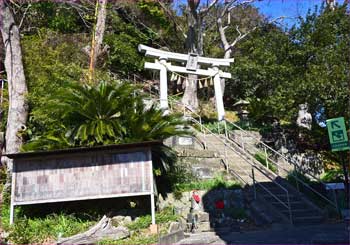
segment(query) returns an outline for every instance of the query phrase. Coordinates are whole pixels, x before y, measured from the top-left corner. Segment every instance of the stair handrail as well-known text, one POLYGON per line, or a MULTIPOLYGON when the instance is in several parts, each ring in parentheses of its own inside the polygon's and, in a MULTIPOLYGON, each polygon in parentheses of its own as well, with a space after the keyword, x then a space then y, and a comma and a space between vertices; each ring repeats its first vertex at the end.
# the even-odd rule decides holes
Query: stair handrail
MULTIPOLYGON (((286 189, 274 180, 264 173, 258 168, 253 164, 252 164, 246 159, 238 152, 232 147, 222 140, 220 136, 213 133, 213 132, 203 125, 201 116, 189 107, 183 103, 179 103, 179 102, 169 97, 168 101, 172 110, 172 104, 176 104, 181 106, 183 107, 183 111, 184 117, 188 117, 190 120, 194 122, 200 126, 200 131, 203 132, 203 129, 207 130, 210 134, 217 138, 226 146, 230 149, 236 153, 242 158, 250 165, 254 168, 256 169, 264 175, 283 190, 286 192, 288 205, 287 205, 281 200, 267 189, 259 182, 257 181, 258 184, 274 198, 289 210, 290 222, 293 223, 290 202, 289 193, 287 189, 286 189), (186 110, 190 111, 190 112, 198 117, 199 121, 194 118, 190 115, 186 115, 186 110)), ((225 138, 229 140, 229 138, 227 133, 226 120, 224 120, 225 124, 225 138)), ((150 90, 149 92, 151 96, 156 93, 154 93, 150 90)), ((248 174, 248 176, 252 178, 253 177, 248 174)), ((157 101, 161 99, 155 99, 157 101)), ((240 128, 243 132, 244 130, 240 128)), ((206 142, 204 142, 205 144, 206 146, 206 142)), ((266 170, 270 171, 269 169, 266 170)), ((255 181, 254 178, 253 181, 255 181)))
MULTIPOLYGON (((258 170, 258 171, 264 175, 280 188, 285 192, 286 192, 287 200, 287 204, 280 199, 261 184, 260 182, 253 179, 253 181, 254 181, 260 185, 264 190, 279 202, 288 209, 290 218, 290 222, 293 223, 292 216, 291 207, 290 202, 289 191, 269 176, 266 174, 254 164, 253 164, 245 157, 243 157, 241 153, 236 150, 230 145, 225 142, 220 136, 214 133, 209 129, 203 125, 201 125, 201 128, 209 132, 209 134, 213 136, 223 143, 224 145, 236 153, 253 168, 258 170)), ((194 118, 190 116, 189 119, 195 123, 200 125, 200 122, 194 118)), ((247 175, 251 178, 253 177, 249 174, 247 175)), ((243 171, 247 172, 244 170, 243 170, 243 171)))
MULTIPOLYGON (((298 167, 294 160, 291 160, 283 154, 277 151, 259 139, 257 139, 254 135, 247 131, 243 129, 238 125, 225 119, 226 122, 232 125, 237 128, 241 131, 250 136, 254 137, 259 144, 262 145, 271 151, 275 154, 279 155, 281 157, 289 163, 293 165, 294 166, 298 167)), ((309 175, 313 178, 315 179, 324 185, 326 184, 320 179, 316 176, 315 176, 311 173, 306 173, 309 175)))
MULTIPOLYGON (((338 208, 337 204, 332 201, 313 188, 298 177, 295 173, 291 172, 290 172, 282 166, 276 161, 275 160, 268 157, 268 160, 277 166, 279 171, 281 169, 287 173, 291 173, 296 180, 304 186, 306 187, 314 193, 330 204, 335 208, 338 209, 338 208)), ((271 151, 275 154, 279 155, 281 157, 289 163, 291 163, 294 167, 298 167, 297 166, 294 162, 289 160, 286 156, 275 150, 274 149, 255 137, 256 140, 258 144, 263 146, 271 151)), ((237 128, 241 131, 250 136, 254 136, 236 124, 225 119, 225 121, 237 128)), ((316 177, 311 174, 309 174, 309 175, 317 180, 324 186, 326 185, 323 181, 316 177)), ((228 137, 227 137, 229 141, 234 141, 234 140, 228 137)), ((253 154, 248 151, 248 152, 251 156, 253 154)))

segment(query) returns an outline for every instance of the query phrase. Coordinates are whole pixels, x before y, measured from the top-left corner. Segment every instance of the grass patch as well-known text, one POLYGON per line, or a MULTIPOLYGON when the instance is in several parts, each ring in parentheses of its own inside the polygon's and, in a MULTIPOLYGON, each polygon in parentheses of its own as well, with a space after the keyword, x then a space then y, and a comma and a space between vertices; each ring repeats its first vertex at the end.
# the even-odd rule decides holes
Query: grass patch
POLYGON ((10 193, 5 192, 1 213, 1 226, 5 231, 9 232, 9 236, 5 242, 10 242, 16 244, 43 243, 51 243, 55 241, 60 237, 67 237, 81 232, 86 230, 95 223, 97 220, 79 218, 72 214, 69 215, 64 213, 57 214, 55 213, 40 217, 28 218, 25 214, 24 207, 16 207, 15 212, 15 217, 17 217, 14 224, 10 226, 9 222, 10 210, 10 193))
MULTIPOLYGON (((131 235, 129 238, 120 240, 104 240, 99 242, 98 244, 154 244, 158 242, 158 234, 150 234, 148 229, 151 224, 151 215, 146 215, 140 217, 133 222, 127 225, 127 228, 131 231, 131 235)), ((173 221, 177 221, 179 218, 179 216, 173 213, 173 209, 169 207, 157 213, 156 214, 156 222, 160 230, 160 234, 166 234, 169 224, 173 221)))
POLYGON ((56 241, 59 237, 68 237, 86 230, 97 221, 88 221, 77 218, 73 215, 68 215, 63 213, 61 214, 51 214, 44 218, 31 218, 29 219, 25 217, 16 220, 15 224, 9 228, 10 234, 8 240, 16 244, 41 243, 45 243, 52 242, 56 241))
POLYGON ((272 163, 268 161, 268 160, 263 152, 257 152, 254 156, 255 159, 270 170, 275 173, 277 173, 277 171, 278 171, 276 166, 272 163))
POLYGON ((130 238, 119 240, 104 240, 97 243, 98 244, 131 244, 129 245, 136 244, 156 244, 158 241, 158 235, 156 234, 153 235, 145 233, 139 233, 139 234, 131 236, 130 238))
POLYGON ((233 189, 237 189, 241 188, 241 184, 239 182, 227 180, 224 179, 223 176, 218 176, 213 179, 205 180, 197 180, 192 182, 186 183, 179 183, 175 185, 175 191, 178 192, 183 192, 195 190, 209 190, 222 188, 233 189))
MULTIPOLYGON (((156 213, 156 220, 157 224, 163 224, 169 222, 178 220, 179 216, 174 214, 172 209, 170 208, 166 208, 160 212, 156 213)), ((146 215, 140 217, 133 222, 126 226, 132 231, 135 231, 148 228, 151 224, 151 215, 146 215)))

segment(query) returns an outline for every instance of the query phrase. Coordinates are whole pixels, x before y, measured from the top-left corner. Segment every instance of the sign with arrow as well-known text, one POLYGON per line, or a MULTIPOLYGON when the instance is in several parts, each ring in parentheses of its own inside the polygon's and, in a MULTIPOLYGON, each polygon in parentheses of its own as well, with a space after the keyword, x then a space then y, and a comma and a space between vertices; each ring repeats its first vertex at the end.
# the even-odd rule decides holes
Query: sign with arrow
POLYGON ((340 117, 338 118, 329 119, 325 122, 327 122, 328 133, 332 151, 341 151, 350 149, 345 124, 344 117, 340 117))

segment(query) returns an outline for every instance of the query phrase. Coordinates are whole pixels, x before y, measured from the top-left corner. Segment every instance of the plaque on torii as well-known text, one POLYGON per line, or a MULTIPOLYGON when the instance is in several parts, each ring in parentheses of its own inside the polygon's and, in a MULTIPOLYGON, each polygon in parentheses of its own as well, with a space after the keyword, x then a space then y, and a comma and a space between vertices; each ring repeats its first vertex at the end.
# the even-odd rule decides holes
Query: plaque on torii
POLYGON ((235 59, 225 59, 201 57, 196 54, 184 54, 165 51, 153 48, 140 44, 138 47, 139 52, 144 52, 146 57, 156 58, 155 63, 145 62, 145 69, 160 70, 160 108, 166 111, 168 110, 167 77, 167 71, 179 73, 198 75, 202 76, 213 77, 217 112, 219 121, 223 120, 225 115, 222 90, 220 82, 220 78, 231 78, 231 73, 223 72, 219 69, 221 66, 228 67, 235 59), (174 65, 172 65, 170 61, 183 62, 187 62, 185 67, 174 65), (201 68, 197 68, 198 66, 202 67, 206 67, 206 69, 201 68))

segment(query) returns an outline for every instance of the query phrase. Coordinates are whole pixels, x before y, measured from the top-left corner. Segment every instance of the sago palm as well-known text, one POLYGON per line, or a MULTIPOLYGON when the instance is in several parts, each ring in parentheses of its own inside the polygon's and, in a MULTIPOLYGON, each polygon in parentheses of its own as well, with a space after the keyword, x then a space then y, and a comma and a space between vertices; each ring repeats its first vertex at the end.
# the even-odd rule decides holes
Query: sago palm
POLYGON ((163 115, 163 111, 159 109, 154 105, 147 109, 144 103, 142 95, 137 92, 137 88, 128 84, 123 84, 101 82, 95 86, 74 84, 52 96, 43 110, 49 111, 51 116, 57 117, 57 124, 62 124, 59 130, 47 131, 41 137, 34 139, 24 147, 25 150, 46 149, 50 149, 58 147, 90 146, 134 142, 140 142, 150 140, 162 140, 168 137, 176 135, 187 134, 181 127, 184 123, 179 115, 163 115), (65 138, 61 144, 57 141, 63 136, 65 138))

